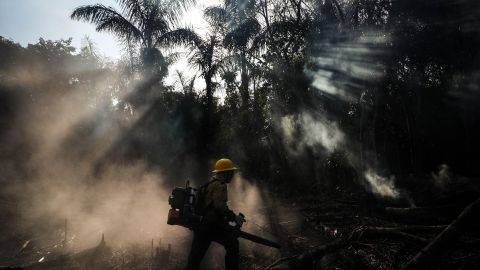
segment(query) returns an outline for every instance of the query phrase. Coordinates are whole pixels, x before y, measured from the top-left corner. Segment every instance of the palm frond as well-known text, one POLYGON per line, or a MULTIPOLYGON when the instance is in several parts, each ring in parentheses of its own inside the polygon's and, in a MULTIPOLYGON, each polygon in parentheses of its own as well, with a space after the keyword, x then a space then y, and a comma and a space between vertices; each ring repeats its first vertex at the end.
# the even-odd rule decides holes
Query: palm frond
POLYGON ((122 7, 122 13, 126 16, 128 20, 140 24, 145 20, 145 11, 142 6, 141 3, 143 1, 137 0, 117 0, 118 4, 122 7))
POLYGON ((181 28, 165 33, 158 37, 155 46, 165 47, 168 46, 190 46, 201 47, 203 42, 201 38, 192 30, 187 28, 181 28))
POLYGON ((205 75, 206 72, 204 72, 208 69, 208 65, 206 61, 205 57, 200 50, 195 50, 188 60, 190 67, 198 68, 202 74, 202 76, 205 75))
POLYGON ((241 60, 240 61, 240 56, 237 54, 230 54, 232 55, 228 55, 220 59, 219 58, 218 65, 221 66, 226 66, 233 67, 238 66, 241 60))
POLYGON ((250 18, 245 20, 233 30, 226 34, 224 41, 224 46, 229 49, 238 49, 245 48, 250 40, 252 40, 257 33, 261 30, 261 26, 255 18, 250 18))
POLYGON ((230 17, 228 12, 227 11, 227 10, 220 6, 214 6, 210 7, 207 7, 204 11, 204 15, 209 23, 216 25, 221 24, 226 24, 229 20, 230 17))
POLYGON ((166 57, 166 61, 168 65, 170 65, 178 61, 183 57, 185 56, 185 53, 181 52, 173 52, 175 53, 171 53, 166 57))
POLYGON ((162 5, 170 7, 172 9, 184 9, 184 10, 188 8, 192 5, 194 5, 196 4, 196 0, 155 0, 158 2, 162 5))
POLYGON ((268 30, 272 36, 274 38, 285 37, 289 37, 295 35, 297 35, 299 31, 301 26, 299 26, 295 19, 290 19, 288 20, 276 21, 271 23, 270 26, 268 30))
POLYGON ((136 31, 138 30, 130 25, 131 24, 126 24, 124 19, 117 17, 111 17, 97 24, 96 31, 108 31, 113 32, 118 34, 122 37, 131 40, 131 39, 135 40, 139 40, 141 39, 141 35, 140 31, 136 31))
POLYGON ((153 5, 159 8, 159 15, 167 20, 171 25, 178 25, 179 19, 187 9, 187 8, 196 3, 196 0, 148 0, 153 3, 153 5))
POLYGON ((156 35, 160 35, 166 33, 170 31, 170 27, 168 23, 164 18, 157 16, 156 16, 149 22, 149 26, 152 32, 156 34, 156 35))
POLYGON ((114 9, 100 4, 91 5, 81 6, 75 9, 72 13, 70 17, 75 20, 80 20, 90 22, 96 25, 96 31, 109 31, 113 32, 117 34, 123 38, 129 39, 138 40, 142 39, 142 34, 140 30, 124 17, 114 9))

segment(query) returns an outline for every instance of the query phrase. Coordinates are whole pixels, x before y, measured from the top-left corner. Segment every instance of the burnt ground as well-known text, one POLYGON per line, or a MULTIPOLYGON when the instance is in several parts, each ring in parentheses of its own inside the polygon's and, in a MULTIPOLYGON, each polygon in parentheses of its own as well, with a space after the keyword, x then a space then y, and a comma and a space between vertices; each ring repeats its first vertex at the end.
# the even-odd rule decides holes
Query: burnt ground
POLYGON ((475 269, 480 263, 480 225, 478 221, 479 205, 478 181, 464 179, 440 191, 425 184, 408 193, 404 192, 403 197, 393 200, 376 197, 366 193, 351 192, 338 188, 333 192, 316 197, 304 198, 295 202, 303 218, 302 231, 295 235, 291 235, 292 240, 288 247, 295 247, 281 258, 270 265, 267 269, 414 269, 475 269), (418 264, 411 264, 410 260, 417 255, 426 254, 418 264))
MULTIPOLYGON (((256 226, 260 235, 269 238, 275 237, 282 245, 280 251, 270 248, 255 249, 253 244, 241 239, 241 269, 404 269, 409 261, 423 249, 427 255, 420 266, 405 269, 473 269, 480 264, 480 233, 478 219, 478 203, 473 207, 467 208, 478 196, 477 187, 471 184, 454 188, 444 193, 428 192, 420 188, 415 192, 410 193, 408 199, 390 200, 373 196, 368 193, 351 192, 337 188, 333 191, 326 193, 317 192, 309 196, 290 196, 282 207, 283 211, 296 214, 286 215, 273 226, 261 226, 253 222, 247 225, 247 229, 256 226), (454 229, 440 245, 430 250, 424 250, 440 233, 450 230, 454 229), (458 222, 460 214, 469 214, 458 222), (412 201, 419 203, 412 206, 412 201)), ((35 239, 26 242, 19 235, 7 239, 3 237, 1 264, 13 266, 22 266, 26 269, 183 269, 188 250, 189 239, 171 239, 158 246, 156 242, 154 248, 148 244, 117 247, 109 247, 108 240, 99 240, 98 246, 79 252, 70 252, 63 247, 63 242, 53 241, 47 246, 35 245, 35 239)), ((204 269, 222 269, 223 252, 212 252, 204 259, 204 269)), ((222 248, 216 244, 213 248, 218 251, 222 248)), ((264 214, 268 213, 270 209, 264 208, 264 214)))

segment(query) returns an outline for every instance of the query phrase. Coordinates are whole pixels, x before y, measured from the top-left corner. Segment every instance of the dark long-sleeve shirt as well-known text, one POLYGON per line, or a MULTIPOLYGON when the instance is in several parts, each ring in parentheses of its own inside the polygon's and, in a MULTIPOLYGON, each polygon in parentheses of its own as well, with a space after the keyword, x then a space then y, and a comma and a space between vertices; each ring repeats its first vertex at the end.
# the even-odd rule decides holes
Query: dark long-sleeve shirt
POLYGON ((235 221, 235 215, 233 211, 229 209, 227 202, 228 202, 228 195, 227 184, 220 180, 216 179, 212 179, 206 190, 205 204, 213 213, 209 213, 211 219, 214 213, 218 222, 222 220, 231 221, 235 221))

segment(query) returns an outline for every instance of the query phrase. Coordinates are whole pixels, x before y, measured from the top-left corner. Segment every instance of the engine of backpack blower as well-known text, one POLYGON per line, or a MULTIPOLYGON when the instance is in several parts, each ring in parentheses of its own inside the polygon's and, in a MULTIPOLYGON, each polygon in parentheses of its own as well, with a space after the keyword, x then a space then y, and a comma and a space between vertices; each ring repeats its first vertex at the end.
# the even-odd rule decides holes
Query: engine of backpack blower
POLYGON ((168 214, 167 224, 172 225, 179 225, 190 229, 201 222, 201 216, 199 216, 194 213, 194 209, 196 201, 196 189, 195 189, 189 185, 189 181, 187 181, 185 187, 177 187, 173 189, 172 193, 169 198, 169 203, 171 207, 168 214))

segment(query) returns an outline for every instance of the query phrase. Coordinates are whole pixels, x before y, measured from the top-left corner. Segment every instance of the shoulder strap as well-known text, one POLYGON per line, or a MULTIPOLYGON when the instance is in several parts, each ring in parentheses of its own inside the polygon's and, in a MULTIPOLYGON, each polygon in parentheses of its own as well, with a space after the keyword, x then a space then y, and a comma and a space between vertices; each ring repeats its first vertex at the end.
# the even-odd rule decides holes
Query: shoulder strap
POLYGON ((213 178, 214 179, 204 184, 199 187, 199 190, 204 189, 205 189, 212 183, 217 181, 221 181, 219 179, 213 178))
POLYGON ((214 182, 219 181, 221 180, 214 178, 210 181, 200 186, 197 190, 197 200, 201 201, 200 202, 200 204, 196 203, 196 207, 195 211, 200 212, 203 216, 203 210, 211 206, 209 205, 203 205, 203 201, 207 194, 206 195, 206 191, 209 185, 214 182))

